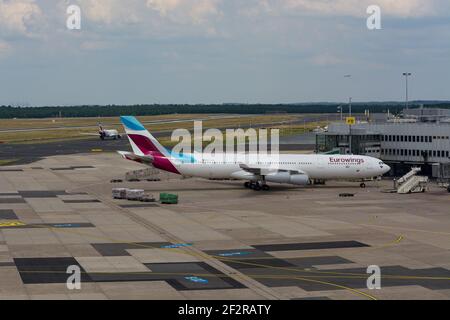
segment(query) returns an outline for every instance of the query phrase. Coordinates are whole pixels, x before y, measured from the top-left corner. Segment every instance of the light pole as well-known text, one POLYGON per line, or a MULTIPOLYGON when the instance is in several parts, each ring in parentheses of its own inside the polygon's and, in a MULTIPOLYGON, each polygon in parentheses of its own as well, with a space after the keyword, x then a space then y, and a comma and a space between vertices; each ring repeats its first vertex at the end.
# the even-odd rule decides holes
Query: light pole
MULTIPOLYGON (((353 125, 349 124, 349 150, 350 154, 354 154, 352 152, 352 126, 353 125)), ((350 97, 349 100, 349 117, 352 117, 352 97, 350 97)))
MULTIPOLYGON (((349 153, 352 154, 352 132, 351 125, 349 125, 349 153)), ((352 97, 349 97, 349 117, 353 116, 352 115, 352 97)), ((344 78, 346 78, 350 80, 352 76, 351 74, 346 74, 348 75, 344 75, 344 78)))
POLYGON ((406 80, 406 108, 407 110, 409 106, 408 93, 408 77, 412 75, 412 73, 406 72, 402 74, 404 75, 402 76, 405 76, 406 80))
POLYGON ((343 106, 341 105, 337 107, 337 112, 340 113, 340 121, 343 121, 343 106))
POLYGON ((352 115, 352 97, 349 97, 349 117, 353 116, 352 115))
MULTIPOLYGON (((351 107, 351 102, 352 98, 350 96, 349 101, 349 115, 351 118, 352 114, 351 107)), ((350 80, 352 76, 351 74, 346 74, 348 75, 344 75, 344 78, 346 78, 350 80)))

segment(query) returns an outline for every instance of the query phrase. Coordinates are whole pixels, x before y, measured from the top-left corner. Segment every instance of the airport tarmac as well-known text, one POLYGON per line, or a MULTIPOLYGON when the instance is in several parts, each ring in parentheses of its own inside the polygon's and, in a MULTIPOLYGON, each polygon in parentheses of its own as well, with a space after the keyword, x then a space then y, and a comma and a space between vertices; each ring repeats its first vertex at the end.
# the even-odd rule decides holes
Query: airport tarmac
POLYGON ((10 167, 0 167, 0 299, 358 299, 450 299, 450 197, 446 190, 431 186, 429 193, 402 195, 381 192, 393 185, 389 180, 369 182, 366 189, 359 188, 359 183, 331 182, 324 186, 293 187, 275 184, 270 192, 257 192, 245 189, 240 181, 212 181, 197 179, 183 179, 162 172, 160 182, 110 183, 112 178, 122 178, 126 172, 144 167, 111 153, 86 153, 46 157, 36 162, 10 167), (115 187, 142 188, 157 197, 161 191, 179 194, 179 205, 168 205, 112 200, 111 189, 115 187), (77 265, 82 272, 81 290, 69 290, 66 285, 67 266, 77 265), (381 289, 369 290, 366 285, 368 265, 378 265, 381 269, 381 289), (356 194, 349 198, 338 197, 343 192, 356 194))

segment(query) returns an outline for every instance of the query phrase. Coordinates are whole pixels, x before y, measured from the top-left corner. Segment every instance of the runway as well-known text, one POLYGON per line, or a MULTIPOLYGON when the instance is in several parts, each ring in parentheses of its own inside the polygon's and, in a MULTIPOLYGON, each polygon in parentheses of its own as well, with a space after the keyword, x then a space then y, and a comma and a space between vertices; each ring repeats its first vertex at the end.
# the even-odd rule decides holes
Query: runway
MULTIPOLYGON (((93 150, 99 150, 103 152, 131 151, 128 140, 124 135, 124 139, 102 141, 97 137, 60 141, 40 143, 4 144, 0 144, 0 159, 16 159, 11 164, 24 164, 31 163, 40 159, 54 155, 64 155, 84 153, 89 153, 93 150)), ((303 138, 302 136, 286 137, 280 137, 280 151, 311 151, 315 149, 314 138, 311 138, 313 134, 309 133, 303 138)), ((294 124, 302 124, 306 122, 324 121, 329 115, 312 115, 289 123, 294 124)), ((171 129, 166 131, 151 131, 156 138, 170 136, 172 133, 171 129)), ((264 128, 268 124, 253 124, 251 128, 264 128)), ((242 126, 243 130, 249 128, 249 126, 242 126)))
MULTIPOLYGON (((74 126, 68 125, 63 126, 51 126, 47 127, 25 128, 20 128, 0 129, 0 133, 19 132, 28 132, 41 131, 56 130, 77 129, 81 129, 92 128, 94 132, 98 129, 98 125, 74 126)), ((236 118, 238 115, 225 115, 221 114, 219 115, 207 116, 199 118, 173 119, 158 120, 148 121, 142 121, 143 125, 160 124, 165 124, 186 122, 193 121, 204 121, 217 119, 221 119, 236 118)), ((119 121, 117 122, 107 124, 110 126, 117 125, 122 125, 119 121)), ((239 117, 248 117, 254 115, 239 115, 239 117)), ((101 117, 97 122, 101 123, 101 117)))
MULTIPOLYGON (((106 140, 102 141, 97 138, 93 138, 78 140, 62 141, 37 144, 0 144, 0 159, 19 159, 9 164, 14 165, 31 163, 48 156, 57 155, 65 155, 85 153, 98 152, 132 151, 127 138, 116 140, 106 140)), ((314 150, 315 145, 309 144, 283 144, 281 141, 280 148, 281 151, 314 150)), ((164 136, 166 133, 155 133, 154 136, 157 137, 164 136)))

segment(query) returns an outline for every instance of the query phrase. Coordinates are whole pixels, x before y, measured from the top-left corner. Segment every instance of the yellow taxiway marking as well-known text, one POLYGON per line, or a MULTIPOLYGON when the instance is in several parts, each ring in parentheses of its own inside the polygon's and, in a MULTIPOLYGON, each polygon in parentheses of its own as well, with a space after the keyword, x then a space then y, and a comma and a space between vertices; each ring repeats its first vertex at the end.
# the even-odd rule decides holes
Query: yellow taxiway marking
POLYGON ((0 222, 0 227, 17 227, 26 225, 25 223, 18 221, 11 221, 9 222, 0 222))
POLYGON ((400 243, 404 238, 404 237, 405 236, 401 235, 399 236, 393 241, 379 246, 373 247, 373 249, 377 249, 389 247, 400 243))
POLYGON ((91 152, 101 152, 104 150, 102 149, 91 149, 91 152))
POLYGON ((415 232, 419 232, 433 234, 449 236, 450 234, 450 232, 436 231, 427 230, 410 228, 398 227, 394 226, 390 226, 371 224, 358 224, 356 225, 367 227, 379 228, 383 229, 395 229, 399 230, 415 232))

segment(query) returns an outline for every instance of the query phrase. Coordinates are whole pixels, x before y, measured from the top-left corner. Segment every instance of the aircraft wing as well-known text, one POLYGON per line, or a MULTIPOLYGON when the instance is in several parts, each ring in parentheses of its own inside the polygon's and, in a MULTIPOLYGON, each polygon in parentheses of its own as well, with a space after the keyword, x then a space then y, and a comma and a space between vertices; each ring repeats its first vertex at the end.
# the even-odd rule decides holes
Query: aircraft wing
POLYGON ((303 171, 295 168, 292 168, 281 166, 277 168, 271 167, 257 166, 251 165, 253 166, 249 166, 245 164, 240 164, 240 168, 246 172, 251 173, 255 175, 262 175, 262 176, 279 172, 288 172, 292 174, 305 174, 307 173, 303 171))
POLYGON ((151 164, 152 163, 154 159, 153 156, 149 155, 141 155, 143 156, 137 155, 131 152, 121 151, 117 151, 123 158, 129 160, 147 164, 151 164))

